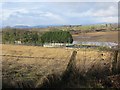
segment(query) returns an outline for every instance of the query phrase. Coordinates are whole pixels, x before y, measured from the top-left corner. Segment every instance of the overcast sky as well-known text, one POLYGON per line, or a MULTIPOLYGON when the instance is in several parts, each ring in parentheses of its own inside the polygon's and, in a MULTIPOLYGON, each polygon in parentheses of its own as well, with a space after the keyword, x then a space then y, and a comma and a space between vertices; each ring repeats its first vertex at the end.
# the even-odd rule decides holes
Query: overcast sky
POLYGON ((6 26, 24 25, 33 25, 31 26, 40 25, 51 25, 58 24, 62 25, 67 24, 88 24, 105 23, 117 23, 118 21, 118 3, 116 2, 95 2, 97 3, 91 2, 3 2, 1 3, 0 4, 0 8, 2 5, 2 13, 0 10, 0 20, 2 20, 2 24, 6 26))

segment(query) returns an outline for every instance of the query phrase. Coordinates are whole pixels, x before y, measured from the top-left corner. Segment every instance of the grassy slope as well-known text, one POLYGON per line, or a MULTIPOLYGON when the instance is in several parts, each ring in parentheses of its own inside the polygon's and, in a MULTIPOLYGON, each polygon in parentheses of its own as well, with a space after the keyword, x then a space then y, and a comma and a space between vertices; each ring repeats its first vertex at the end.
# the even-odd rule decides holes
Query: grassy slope
MULTIPOLYGON (((6 81, 11 83, 15 81, 22 81, 29 82, 29 80, 35 81, 34 82, 36 85, 39 79, 39 83, 43 81, 41 80, 46 76, 53 73, 57 73, 62 74, 65 70, 69 61, 73 49, 54 48, 48 48, 31 46, 7 45, 2 45, 2 49, 3 53, 2 52, 3 58, 3 63, 2 61, 3 69, 3 79, 4 83, 6 81)), ((80 72, 87 72, 93 68, 93 64, 97 70, 103 69, 105 69, 109 70, 112 56, 112 52, 108 51, 101 51, 93 49, 77 49, 76 64, 80 72)))
MULTIPOLYGON (((115 30, 116 27, 117 29, 117 24, 112 24, 112 26, 111 26, 108 24, 106 28, 106 24, 94 24, 92 25, 88 25, 78 26, 74 26, 73 24, 73 27, 63 26, 58 27, 54 27, 50 28, 52 27, 48 28, 48 29, 48 30, 52 30, 52 28, 56 28, 62 30, 81 30, 82 31, 89 30, 93 31, 92 30, 96 29, 94 30, 101 29, 111 30, 109 29, 114 30, 115 30), (93 29, 93 28, 94 28, 95 29, 93 29)), ((47 29, 47 28, 45 29, 46 31, 47 29)), ((120 30, 119 28, 118 30, 120 30)), ((37 30, 37 29, 36 28, 36 30, 37 30)))
MULTIPOLYGON (((114 30, 115 30, 116 27, 117 29, 117 25, 112 24, 112 26, 111 26, 108 24, 107 28, 105 24, 92 24, 94 25, 89 25, 77 26, 73 25, 72 27, 67 27, 70 25, 66 26, 56 26, 44 28, 35 28, 27 29, 31 31, 36 31, 43 32, 56 29, 65 30, 69 30, 67 31, 72 30, 79 30, 84 31, 89 30, 93 31, 92 30, 96 29, 94 30, 98 29, 102 29, 111 30, 109 29, 114 30), (111 28, 112 27, 114 28, 111 28), (94 28, 95 29, 93 29, 93 28, 94 28)), ((119 28, 118 30, 120 30, 119 28)))

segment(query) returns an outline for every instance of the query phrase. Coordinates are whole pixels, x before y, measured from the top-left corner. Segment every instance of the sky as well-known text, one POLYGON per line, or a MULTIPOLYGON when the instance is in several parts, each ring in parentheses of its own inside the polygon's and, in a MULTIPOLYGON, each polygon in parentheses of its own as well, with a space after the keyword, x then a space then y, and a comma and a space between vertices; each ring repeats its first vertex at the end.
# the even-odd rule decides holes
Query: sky
POLYGON ((79 25, 91 24, 104 23, 117 23, 118 21, 118 3, 116 2, 35 2, 34 0, 34 2, 30 0, 32 2, 25 1, 27 2, 8 2, 10 1, 2 2, 0 4, 0 8, 1 6, 0 13, 0 21, 3 21, 0 23, 0 27, 3 26, 7 26, 24 25, 32 26, 41 25, 79 25))

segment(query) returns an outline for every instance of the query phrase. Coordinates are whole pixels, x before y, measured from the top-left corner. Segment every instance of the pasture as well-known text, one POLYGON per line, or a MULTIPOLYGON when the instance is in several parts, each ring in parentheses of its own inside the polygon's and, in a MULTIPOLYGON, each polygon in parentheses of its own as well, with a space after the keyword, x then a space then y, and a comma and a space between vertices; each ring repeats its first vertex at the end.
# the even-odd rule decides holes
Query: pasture
MULTIPOLYGON (((48 48, 36 46, 32 46, 14 45, 8 45, 2 44, 2 55, 1 53, 2 59, 2 67, 3 87, 20 87, 24 88, 25 87, 29 87, 38 88, 43 87, 46 85, 51 85, 51 83, 55 86, 57 82, 58 87, 62 86, 60 85, 64 85, 63 87, 81 87, 79 88, 86 87, 120 87, 118 81, 114 81, 118 83, 118 86, 113 85, 109 86, 105 84, 105 85, 103 84, 109 81, 97 82, 100 80, 109 76, 114 75, 119 75, 120 66, 120 54, 119 52, 116 58, 115 53, 114 51, 105 51, 107 50, 102 51, 97 49, 75 49, 55 48, 48 48), (113 73, 114 64, 113 66, 114 59, 117 60, 117 72, 113 73), (62 76, 66 76, 67 75, 69 76, 65 77, 70 79, 66 82, 63 82, 64 80, 59 78, 62 76), (78 53, 72 58, 73 51, 74 51, 78 53), (75 67, 77 69, 68 69, 68 66, 69 68, 71 63, 72 67, 71 68, 75 67), (70 70, 71 70, 73 70, 72 71, 68 73, 66 75, 66 71, 71 71, 70 70), (68 75, 74 72, 75 72, 72 76, 68 75), (85 82, 81 84, 83 85, 78 85, 81 83, 79 82, 85 82), (97 81, 93 81, 97 79, 95 78, 100 79, 97 81), (62 84, 58 82, 58 81, 62 81, 62 84), (77 82, 77 86, 76 86, 75 82, 77 82), (67 83, 68 84, 63 84, 63 83, 67 83), (73 60, 75 61, 71 61, 71 59, 73 60), (89 80, 87 79, 85 78, 89 78, 89 80), (91 82, 93 83, 91 86, 91 82)), ((111 85, 111 80, 110 83, 111 85)))

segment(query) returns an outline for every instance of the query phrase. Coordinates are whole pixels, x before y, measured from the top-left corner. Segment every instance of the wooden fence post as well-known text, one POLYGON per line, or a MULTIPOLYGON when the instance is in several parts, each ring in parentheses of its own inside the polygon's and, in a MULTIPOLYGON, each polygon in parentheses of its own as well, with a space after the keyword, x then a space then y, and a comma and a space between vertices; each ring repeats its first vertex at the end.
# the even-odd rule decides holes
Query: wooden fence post
POLYGON ((75 62, 76 58, 77 51, 73 51, 73 52, 70 59, 66 69, 63 74, 63 75, 62 79, 65 80, 71 76, 72 75, 76 73, 76 60, 75 62))
POLYGON ((118 59, 117 61, 118 57, 118 50, 114 50, 113 53, 113 54, 112 58, 113 56, 112 61, 112 71, 113 75, 115 73, 117 73, 117 67, 118 59))
POLYGON ((117 61, 116 70, 117 68, 117 73, 120 73, 120 52, 118 51, 117 61))

